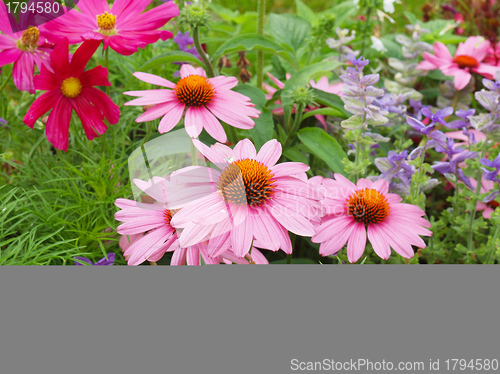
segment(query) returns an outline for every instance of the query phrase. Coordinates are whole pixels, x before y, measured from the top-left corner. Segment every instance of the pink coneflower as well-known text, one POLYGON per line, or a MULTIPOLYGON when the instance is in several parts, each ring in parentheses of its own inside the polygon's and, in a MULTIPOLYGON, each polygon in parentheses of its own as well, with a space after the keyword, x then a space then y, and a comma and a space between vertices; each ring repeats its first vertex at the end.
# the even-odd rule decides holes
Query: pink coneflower
POLYGON ((179 211, 166 207, 166 191, 171 188, 171 183, 163 178, 153 176, 153 180, 146 182, 134 178, 134 183, 157 202, 151 204, 141 203, 131 200, 121 198, 116 200, 115 205, 122 209, 115 214, 115 219, 123 223, 116 229, 120 235, 129 235, 130 241, 120 240, 124 252, 124 256, 127 261, 128 265, 138 265, 145 261, 155 262, 161 259, 166 252, 174 252, 171 262, 172 265, 200 265, 200 254, 206 264, 217 264, 221 262, 221 257, 209 258, 207 250, 208 246, 204 243, 200 243, 190 246, 180 247, 176 230, 171 224, 171 219, 179 211))
POLYGON ((401 198, 398 194, 388 193, 388 183, 383 179, 373 182, 366 179, 359 179, 356 185, 340 174, 335 174, 335 180, 327 179, 323 180, 323 186, 326 190, 326 195, 322 201, 326 214, 312 239, 316 243, 320 243, 320 254, 324 256, 335 254, 347 243, 347 255, 350 262, 356 262, 362 255, 365 249, 367 236, 376 254, 386 260, 390 257, 391 247, 398 253, 406 258, 411 258, 415 255, 411 245, 426 248, 424 241, 418 235, 429 236, 433 233, 425 228, 432 225, 422 217, 426 213, 417 206, 401 203, 401 198))
POLYGON ((151 74, 138 72, 134 73, 137 78, 148 83, 169 88, 145 91, 133 91, 125 92, 126 95, 142 97, 126 103, 124 105, 154 105, 135 120, 138 122, 147 122, 163 116, 159 126, 159 133, 165 133, 173 129, 178 123, 185 112, 184 124, 189 137, 195 138, 199 136, 203 128, 216 140, 223 143, 227 141, 225 132, 218 119, 223 121, 232 126, 243 129, 249 129, 254 127, 255 123, 250 117, 257 118, 260 113, 250 101, 250 98, 231 90, 238 82, 237 78, 221 76, 207 79, 205 71, 201 68, 195 68, 184 63, 180 69, 181 79, 175 84, 163 78, 151 74))
MULTIPOLYGON (((330 84, 329 80, 326 76, 322 76, 318 82, 312 79, 309 83, 309 86, 326 92, 341 96, 341 91, 344 85, 344 82, 330 84)), ((277 89, 263 82, 263 89, 267 92, 266 97, 267 100, 270 100, 273 96, 277 89)), ((284 89, 285 84, 268 72, 267 74, 269 77, 276 85, 280 89, 284 89)), ((277 115, 284 115, 284 110, 280 100, 276 100, 275 104, 279 105, 279 107, 275 108, 272 112, 277 115)), ((325 116, 320 114, 313 116, 322 124, 325 129, 327 128, 326 123, 325 116)), ((310 105, 304 112, 319 108, 316 106, 310 105)), ((288 73, 286 75, 287 81, 292 76, 288 73)), ((292 113, 296 112, 295 111, 295 105, 293 110, 292 108, 292 113)))
POLYGON ((0 67, 14 62, 12 74, 15 86, 22 91, 27 91, 31 94, 35 94, 35 88, 33 83, 34 69, 35 63, 40 71, 43 64, 48 69, 52 71, 49 59, 49 53, 53 50, 53 45, 47 43, 43 27, 28 27, 34 17, 32 12, 20 12, 19 17, 20 27, 26 30, 14 33, 10 25, 4 2, 0 2, 0 31, 5 34, 0 34, 0 67))
POLYGON ((264 144, 258 153, 252 143, 247 138, 237 143, 233 150, 219 142, 209 148, 197 140, 193 141, 198 150, 221 170, 204 167, 191 168, 186 172, 178 171, 177 177, 185 183, 170 197, 173 204, 183 204, 183 208, 172 218, 172 224, 183 229, 179 239, 182 245, 191 245, 210 238, 210 256, 222 255, 227 246, 216 244, 228 241, 231 248, 236 255, 241 258, 247 254, 252 246, 276 251, 281 248, 287 254, 293 253, 288 231, 304 236, 314 236, 314 227, 309 217, 319 210, 319 199, 313 186, 301 179, 294 176, 308 170, 309 166, 296 162, 277 163, 282 153, 281 143, 273 139, 264 144))
POLYGON ((500 68, 482 62, 486 57, 490 43, 481 37, 469 37, 464 43, 460 43, 453 58, 448 49, 443 43, 439 42, 434 43, 434 50, 435 56, 427 52, 422 53, 425 60, 419 63, 418 68, 422 70, 431 70, 440 69, 446 75, 454 77, 454 85, 457 90, 463 89, 471 81, 471 71, 482 75, 489 79, 494 79, 495 74, 500 68))
POLYGON ((148 44, 154 43, 159 39, 166 40, 174 36, 170 31, 157 29, 166 24, 170 19, 179 15, 179 10, 175 2, 169 2, 142 13, 151 2, 151 0, 115 0, 111 8, 106 0, 80 0, 77 7, 82 11, 71 10, 64 15, 46 24, 47 30, 52 32, 55 37, 67 37, 71 44, 79 43, 84 39, 104 40, 104 50, 109 46, 118 53, 124 55, 130 55, 136 52, 138 48, 143 48, 148 44))
POLYGON ((72 110, 75 110, 82 123, 87 138, 91 140, 106 132, 107 126, 103 121, 104 117, 112 124, 116 124, 120 117, 119 107, 104 93, 92 86, 108 86, 112 84, 107 80, 108 70, 100 66, 84 71, 86 65, 99 46, 100 41, 96 40, 85 41, 76 51, 69 63, 68 39, 62 39, 50 56, 54 70, 54 74, 42 66, 41 74, 34 77, 34 84, 36 89, 48 91, 34 101, 24 118, 23 122, 32 129, 37 119, 51 109, 46 126, 46 135, 48 140, 55 148, 67 151, 69 143, 69 127, 72 110))

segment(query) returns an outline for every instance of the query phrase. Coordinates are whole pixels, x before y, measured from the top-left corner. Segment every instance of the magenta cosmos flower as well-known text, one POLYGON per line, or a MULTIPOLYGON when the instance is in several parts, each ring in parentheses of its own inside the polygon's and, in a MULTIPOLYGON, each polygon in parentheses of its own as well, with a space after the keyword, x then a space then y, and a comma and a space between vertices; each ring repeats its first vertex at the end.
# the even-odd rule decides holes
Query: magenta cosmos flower
POLYGON ((495 74, 500 68, 481 62, 486 58, 490 43, 481 37, 469 37, 464 43, 460 43, 453 58, 448 49, 443 43, 439 42, 434 43, 434 55, 427 52, 423 52, 424 61, 419 63, 418 68, 422 70, 431 70, 440 69, 446 75, 454 77, 454 85, 457 90, 463 89, 471 80, 471 72, 479 73, 489 79, 494 79, 495 74))
POLYGON ((33 13, 27 12, 19 14, 19 24, 20 28, 25 28, 25 31, 13 32, 12 31, 4 2, 0 2, 0 31, 4 34, 0 34, 0 67, 14 62, 12 74, 15 85, 19 90, 28 92, 31 94, 35 94, 35 88, 33 83, 34 69, 35 63, 40 71, 43 64, 48 70, 52 71, 50 64, 49 55, 53 48, 53 45, 49 44, 44 36, 45 34, 43 27, 29 27, 33 20, 33 13))
POLYGON ((64 15, 46 24, 47 30, 52 32, 54 36, 67 37, 71 44, 79 43, 84 39, 95 39, 104 41, 104 50, 109 46, 118 53, 124 55, 130 55, 136 52, 139 47, 143 48, 148 44, 154 43, 159 39, 166 40, 174 36, 170 31, 157 29, 166 24, 170 19, 179 15, 179 10, 175 2, 169 2, 143 13, 152 0, 117 0, 110 6, 106 0, 80 0, 77 7, 82 11, 71 10, 64 15))
POLYGON ((108 86, 112 84, 107 80, 108 70, 100 66, 84 71, 86 65, 99 46, 100 41, 94 40, 85 41, 76 51, 69 63, 68 39, 62 39, 50 56, 54 73, 42 66, 41 74, 34 77, 34 84, 36 89, 48 91, 34 101, 24 118, 23 122, 32 129, 37 119, 51 109, 46 126, 46 135, 48 140, 55 148, 67 151, 69 143, 69 128, 72 110, 75 110, 82 123, 87 138, 91 140, 106 132, 107 126, 103 121, 104 117, 112 124, 116 124, 120 117, 119 107, 104 93, 92 86, 108 86))
POLYGON ((154 105, 135 120, 138 122, 147 122, 164 116, 159 124, 159 133, 165 133, 173 129, 178 123, 185 112, 184 124, 188 135, 192 138, 198 137, 203 128, 216 140, 223 143, 228 140, 219 119, 232 126, 243 129, 253 128, 255 124, 251 118, 257 118, 260 113, 250 101, 250 98, 231 90, 238 82, 237 78, 221 76, 207 79, 205 71, 201 68, 195 68, 184 63, 180 69, 181 79, 175 84, 163 78, 151 74, 138 72, 134 73, 137 78, 145 82, 160 86, 170 88, 144 91, 133 91, 125 92, 126 95, 142 97, 126 103, 124 105, 154 105))
POLYGON ((181 183, 177 191, 169 196, 171 204, 184 206, 172 219, 172 225, 183 229, 179 238, 181 245, 188 246, 209 239, 209 256, 217 256, 223 254, 228 245, 238 257, 243 258, 249 251, 252 246, 276 251, 281 248, 287 254, 293 253, 288 231, 304 236, 313 236, 315 231, 310 219, 311 212, 319 212, 319 203, 313 186, 296 176, 308 170, 309 166, 296 162, 277 163, 282 153, 281 143, 273 139, 264 144, 258 153, 252 143, 248 139, 240 140, 233 149, 219 143, 209 147, 194 138, 193 143, 204 156, 217 166, 219 170, 206 167, 192 167, 184 173, 182 169, 176 173, 181 183))
POLYGON ((326 256, 335 254, 347 243, 347 255, 350 262, 356 262, 362 255, 365 249, 367 236, 376 254, 386 260, 390 257, 390 247, 405 258, 410 258, 414 256, 413 245, 423 248, 427 247, 419 235, 429 236, 433 233, 424 227, 430 227, 430 223, 422 217, 426 213, 417 206, 401 203, 401 196, 388 192, 388 183, 383 179, 373 182, 366 179, 359 179, 356 185, 340 174, 335 174, 335 180, 325 178, 322 184, 325 189, 326 193, 322 203, 326 214, 312 239, 316 243, 320 243, 320 254, 326 256))

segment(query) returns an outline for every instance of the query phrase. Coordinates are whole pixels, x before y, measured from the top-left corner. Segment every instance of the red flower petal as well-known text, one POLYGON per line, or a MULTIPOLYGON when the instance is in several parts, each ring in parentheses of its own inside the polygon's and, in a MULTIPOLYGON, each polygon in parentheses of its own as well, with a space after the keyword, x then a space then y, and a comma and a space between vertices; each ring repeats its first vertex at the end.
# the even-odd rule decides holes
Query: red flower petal
POLYGON ((102 66, 98 66, 90 70, 85 71, 81 74, 79 78, 81 83, 83 87, 98 86, 112 86, 108 79, 108 70, 102 66))
POLYGON ((67 151, 69 143, 69 126, 71 118, 72 107, 71 104, 71 100, 60 94, 60 98, 49 116, 46 127, 46 135, 48 140, 55 148, 67 151))
POLYGON ((63 38, 65 39, 61 39, 52 52, 50 56, 51 60, 51 64, 54 71, 57 76, 63 80, 69 77, 70 68, 69 61, 69 53, 68 42, 67 38, 63 38))
POLYGON ((57 91, 50 91, 45 93, 35 100, 29 109, 27 113, 23 119, 23 122, 30 127, 33 128, 35 121, 48 111, 55 106, 56 103, 62 96, 61 92, 57 91))
POLYGON ((74 77, 79 77, 83 72, 87 64, 101 43, 101 40, 85 40, 82 44, 76 51, 71 61, 70 71, 70 75, 74 77))
POLYGON ((120 109, 106 94, 99 90, 93 87, 87 87, 82 90, 82 94, 81 96, 88 100, 103 113, 106 118, 111 124, 115 124, 119 121, 120 115, 120 109))

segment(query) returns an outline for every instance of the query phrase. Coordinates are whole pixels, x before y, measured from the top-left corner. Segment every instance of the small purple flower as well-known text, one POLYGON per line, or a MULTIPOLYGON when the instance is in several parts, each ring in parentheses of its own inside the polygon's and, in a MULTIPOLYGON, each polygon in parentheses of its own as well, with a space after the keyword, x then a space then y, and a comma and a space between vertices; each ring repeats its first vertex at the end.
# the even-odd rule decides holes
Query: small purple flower
POLYGON ((465 128, 470 127, 470 121, 468 117, 474 115, 475 113, 475 109, 470 109, 468 110, 460 110, 456 111, 456 115, 461 118, 460 120, 456 120, 451 122, 447 124, 444 125, 447 127, 453 129, 465 128))
POLYGON ((420 121, 415 118, 408 116, 407 119, 407 123, 415 130, 425 135, 428 135, 433 129, 435 124, 431 124, 427 126, 425 125, 420 121))
POLYGON ((367 60, 362 56, 360 56, 357 60, 355 55, 351 53, 348 54, 348 59, 358 70, 365 67, 365 66, 369 64, 369 60, 367 60))
MULTIPOLYGON (((115 257, 115 253, 108 253, 107 256, 107 260, 106 257, 105 257, 95 263, 91 263, 93 262, 87 258, 78 256, 75 256, 74 259, 83 262, 90 264, 88 265, 101 266, 109 266, 114 265, 115 257)), ((76 261, 74 265, 80 266, 84 266, 84 265, 76 261)))
POLYGON ((451 107, 447 107, 441 110, 438 110, 434 115, 432 112, 429 107, 426 107, 422 109, 422 114, 431 120, 431 124, 441 123, 444 127, 445 126, 447 125, 445 120, 443 119, 453 114, 453 108, 451 107))
MULTIPOLYGON (((174 42, 178 45, 180 50, 191 54, 197 58, 198 58, 199 60, 200 56, 195 46, 189 47, 187 46, 195 44, 193 38, 189 36, 189 31, 186 31, 183 35, 183 33, 179 31, 175 37, 173 38, 174 42)), ((183 64, 181 63, 176 63, 179 64, 183 64)))
POLYGON ((500 82, 498 81, 492 81, 485 78, 485 79, 482 80, 483 85, 488 89, 497 93, 500 94, 500 82))
POLYGON ((6 127, 3 125, 7 125, 7 121, 4 119, 0 117, 0 127, 6 127))
POLYGON ((485 179, 493 181, 500 183, 500 177, 498 174, 500 170, 500 152, 499 154, 492 162, 488 159, 484 158, 480 160, 480 163, 485 166, 490 168, 494 168, 496 170, 491 171, 485 168, 480 168, 483 170, 485 179))

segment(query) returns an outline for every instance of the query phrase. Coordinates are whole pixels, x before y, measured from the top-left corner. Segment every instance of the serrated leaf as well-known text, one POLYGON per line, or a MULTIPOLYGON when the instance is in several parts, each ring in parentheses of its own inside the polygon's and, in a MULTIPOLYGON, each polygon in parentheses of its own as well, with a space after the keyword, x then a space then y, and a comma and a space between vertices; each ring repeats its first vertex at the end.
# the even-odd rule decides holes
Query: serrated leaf
POLYGON ((271 13, 268 18, 268 21, 266 25, 266 30, 268 34, 273 36, 274 40, 287 46, 293 51, 296 51, 305 44, 305 41, 310 34, 311 26, 309 22, 298 16, 293 14, 277 14, 271 13))
POLYGON ((332 172, 343 173, 344 171, 344 167, 342 160, 347 157, 347 155, 337 141, 323 130, 319 128, 308 127, 301 129, 298 133, 298 138, 307 148, 309 152, 324 161, 332 172))

